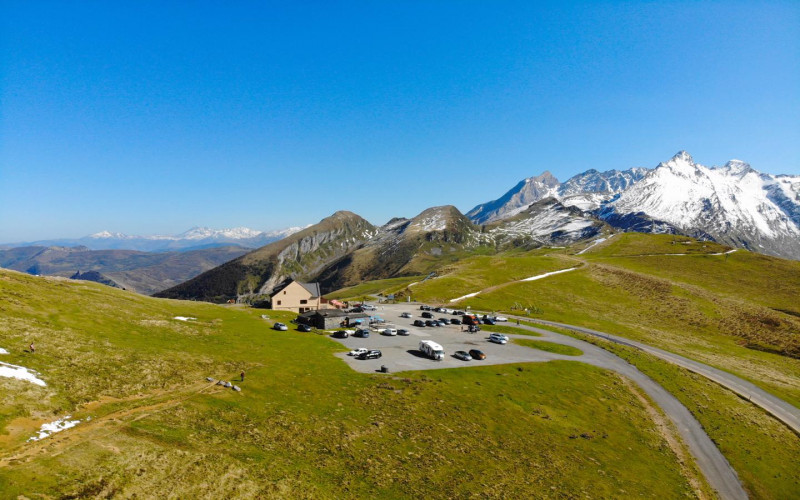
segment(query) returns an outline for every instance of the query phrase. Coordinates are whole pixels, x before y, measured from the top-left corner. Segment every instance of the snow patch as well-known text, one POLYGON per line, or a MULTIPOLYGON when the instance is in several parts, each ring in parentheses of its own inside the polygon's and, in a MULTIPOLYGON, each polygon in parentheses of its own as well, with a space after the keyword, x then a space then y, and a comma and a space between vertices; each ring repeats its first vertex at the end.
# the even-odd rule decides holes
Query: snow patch
POLYGON ((456 302, 464 299, 473 297, 479 294, 481 292, 479 291, 477 292, 471 293, 458 298, 452 299, 448 302, 456 302))
POLYGON ((173 319, 186 322, 186 321, 195 320, 198 318, 193 317, 177 316, 173 318, 173 319))
POLYGON ((550 276, 555 275, 572 271, 579 268, 579 266, 574 267, 546 273, 540 275, 534 276, 520 280, 521 282, 525 282, 538 280, 550 276))
POLYGON ((80 420, 67 420, 72 417, 69 414, 61 419, 48 423, 43 424, 38 432, 38 434, 28 439, 28 442, 41 440, 53 434, 73 427, 80 423, 80 420))
POLYGON ((0 354, 9 354, 9 353, 6 349, 2 348, 0 348, 0 354))
MULTIPOLYGON (((576 255, 580 255, 586 252, 595 246, 607 240, 608 238, 598 238, 598 239, 584 249, 577 253, 576 255)), ((610 238, 611 236, 608 237, 610 238)))
POLYGON ((46 383, 37 376, 38 372, 24 367, 0 362, 0 377, 13 378, 21 380, 25 380, 40 386, 46 386, 46 383))

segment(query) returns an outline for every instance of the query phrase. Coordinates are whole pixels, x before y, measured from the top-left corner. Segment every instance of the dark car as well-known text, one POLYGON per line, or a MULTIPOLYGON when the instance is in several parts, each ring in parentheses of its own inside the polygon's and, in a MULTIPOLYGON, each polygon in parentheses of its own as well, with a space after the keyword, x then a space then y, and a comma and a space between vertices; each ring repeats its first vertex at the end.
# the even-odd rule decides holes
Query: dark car
POLYGON ((410 335, 409 331, 405 329, 398 329, 397 332, 398 335, 402 336, 406 336, 410 335))
POLYGON ((369 350, 368 352, 362 353, 357 356, 358 359, 362 360, 371 359, 375 359, 379 358, 383 355, 382 354, 380 350, 369 350))
POLYGON ((439 326, 438 322, 436 322, 432 320, 426 320, 425 323, 426 326, 430 327, 439 326))
POLYGON ((347 338, 349 337, 349 333, 348 332, 343 330, 340 330, 333 333, 333 335, 334 338, 347 338))
POLYGON ((486 317, 484 318, 483 319, 483 323, 487 325, 495 325, 495 321, 491 318, 486 317))
POLYGON ((297 331, 304 332, 310 332, 312 331, 312 327, 306 324, 302 324, 302 323, 297 325, 297 331))
POLYGON ((477 349, 473 349, 469 351, 469 355, 475 360, 482 360, 486 359, 486 355, 481 351, 477 349))
POLYGON ((434 317, 432 313, 427 311, 422 313, 421 312, 421 317, 430 319, 434 317))
POLYGON ((450 324, 456 325, 460 325, 461 323, 460 319, 456 318, 452 318, 451 320, 450 318, 450 324))
POLYGON ((354 337, 363 338, 369 338, 370 334, 369 330, 364 329, 360 329, 355 332, 354 337))
POLYGON ((439 318, 438 321, 444 323, 445 325, 449 325, 450 323, 450 319, 448 318, 439 318))
POLYGON ((413 322, 413 326, 420 327, 425 327, 426 325, 424 321, 422 320, 416 320, 413 322))
POLYGON ((435 322, 440 326, 448 326, 449 324, 449 322, 445 320, 440 319, 435 322))

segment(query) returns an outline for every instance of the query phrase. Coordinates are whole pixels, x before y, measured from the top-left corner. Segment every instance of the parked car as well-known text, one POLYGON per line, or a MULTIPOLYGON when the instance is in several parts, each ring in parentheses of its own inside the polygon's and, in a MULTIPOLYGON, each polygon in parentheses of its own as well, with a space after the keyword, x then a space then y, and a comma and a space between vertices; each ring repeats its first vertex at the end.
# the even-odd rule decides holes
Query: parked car
POLYGON ((381 332, 382 335, 391 336, 396 336, 397 334, 397 329, 393 328, 384 328, 381 332))
POLYGON ((470 325, 468 328, 468 332, 471 333, 476 333, 482 329, 479 326, 475 325, 470 325))
POLYGON ((456 318, 452 318, 451 320, 450 318, 450 324, 455 325, 460 325, 461 323, 460 319, 456 318))
POLYGON ((426 311, 430 311, 431 310, 430 306, 424 305, 420 305, 420 310, 426 311))
POLYGON ((449 325, 450 323, 450 319, 448 318, 444 318, 440 317, 438 320, 439 322, 443 322, 444 324, 449 325))
POLYGON ((382 354, 380 350, 369 350, 369 351, 362 353, 357 356, 358 359, 362 360, 371 359, 375 359, 379 358, 383 355, 382 354))
POLYGON ((365 348, 361 347, 363 348, 358 348, 350 351, 347 355, 353 356, 355 357, 360 355, 369 351, 369 349, 365 348))
POLYGON ((287 325, 284 324, 279 322, 276 322, 272 328, 278 331, 288 331, 288 329, 287 325))
POLYGON ((456 310, 451 313, 454 315, 462 316, 466 313, 462 310, 456 310))
POLYGON ((426 326, 426 322, 422 320, 415 320, 412 325, 416 327, 424 327, 426 326))
POLYGON ((495 325, 495 321, 491 318, 487 317, 485 318, 483 318, 483 323, 487 325, 495 325))
POLYGON ((364 338, 369 338, 370 334, 370 331, 365 329, 358 329, 353 335, 355 336, 353 337, 364 338))
POLYGON ((486 355, 481 351, 477 349, 473 349, 469 351, 470 356, 475 360, 482 360, 486 359, 486 355))
POLYGON ((397 332, 398 335, 403 336, 407 336, 410 334, 408 330, 404 329, 398 329, 397 332))
POLYGON ((509 319, 503 316, 496 316, 492 319, 497 322, 507 322, 508 320, 509 319))
POLYGON ((430 319, 434 317, 432 313, 428 311, 424 311, 426 312, 421 313, 421 317, 424 318, 430 319))
POLYGON ((438 324, 439 323, 432 320, 426 320, 425 323, 426 326, 430 327, 439 326, 438 324))
POLYGON ((298 324, 297 331, 304 332, 310 332, 312 331, 312 327, 310 325, 304 324, 300 323, 302 324, 298 324))
POLYGON ((377 307, 373 305, 368 304, 364 304, 360 307, 364 310, 367 311, 376 311, 377 309, 377 307))
POLYGON ((455 357, 464 361, 468 361, 472 360, 472 358, 470 354, 465 351, 461 350, 454 352, 455 357))
POLYGON ((402 312, 404 313, 401 313, 400 317, 405 318, 412 318, 412 317, 411 313, 406 312, 402 312))
POLYGON ((441 319, 435 321, 440 326, 447 326, 450 324, 449 321, 441 319))
POLYGON ((505 344, 508 342, 508 338, 506 335, 498 333, 491 333, 489 336, 489 341, 492 342, 499 344, 505 344))
POLYGON ((349 333, 346 331, 344 330, 334 331, 333 336, 335 338, 347 338, 349 337, 349 333))

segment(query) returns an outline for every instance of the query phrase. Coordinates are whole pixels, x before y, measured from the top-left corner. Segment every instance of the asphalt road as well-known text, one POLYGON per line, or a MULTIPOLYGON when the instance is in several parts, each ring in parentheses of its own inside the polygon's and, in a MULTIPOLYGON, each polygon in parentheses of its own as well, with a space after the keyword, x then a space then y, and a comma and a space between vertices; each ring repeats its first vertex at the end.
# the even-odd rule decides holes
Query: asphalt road
POLYGON ((695 373, 702 375, 734 392, 740 396, 759 406, 789 427, 800 436, 800 409, 769 393, 749 382, 731 374, 705 364, 646 344, 610 334, 572 325, 542 320, 528 320, 547 325, 555 326, 606 339, 610 341, 635 347, 651 354, 659 358, 687 369, 695 373))
MULTIPOLYGON (((336 340, 349 348, 363 347, 382 350, 383 357, 375 360, 357 360, 343 353, 337 354, 358 372, 377 372, 383 364, 393 371, 464 367, 488 364, 549 361, 557 358, 582 362, 617 372, 636 383, 664 412, 672 421, 711 487, 724 499, 746 499, 747 495, 742 486, 736 473, 687 408, 661 386, 627 362, 605 350, 583 341, 537 328, 524 326, 520 327, 540 334, 542 340, 573 346, 584 353, 580 356, 562 356, 513 344, 499 345, 488 342, 488 332, 472 334, 461 332, 459 326, 417 329, 408 325, 420 314, 419 304, 397 304, 384 306, 377 313, 390 323, 410 331, 410 336, 389 337, 373 333, 369 339, 352 338, 336 340), (443 361, 435 361, 422 357, 416 348, 422 339, 431 339, 443 345, 447 354, 443 361), (481 349, 487 356, 487 360, 464 362, 450 356, 456 350, 468 350, 473 348, 481 349), (412 313, 415 318, 409 319, 399 318, 400 313, 405 311, 412 313)), ((509 335, 510 338, 527 338, 520 335, 509 335)), ((449 315, 435 313, 436 318, 449 315)))

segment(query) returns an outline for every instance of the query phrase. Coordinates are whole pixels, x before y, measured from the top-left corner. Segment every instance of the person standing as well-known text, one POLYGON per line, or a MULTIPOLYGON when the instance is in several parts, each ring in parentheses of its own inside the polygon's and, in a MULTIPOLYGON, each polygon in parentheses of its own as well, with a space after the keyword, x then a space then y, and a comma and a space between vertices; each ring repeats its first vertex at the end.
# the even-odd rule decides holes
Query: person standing
POLYGON ((240 380, 242 383, 245 379, 245 372, 246 371, 242 370, 240 376, 240 380))
POLYGON ((33 353, 35 352, 35 348, 34 343, 30 343, 29 349, 30 347, 30 352, 33 353))

